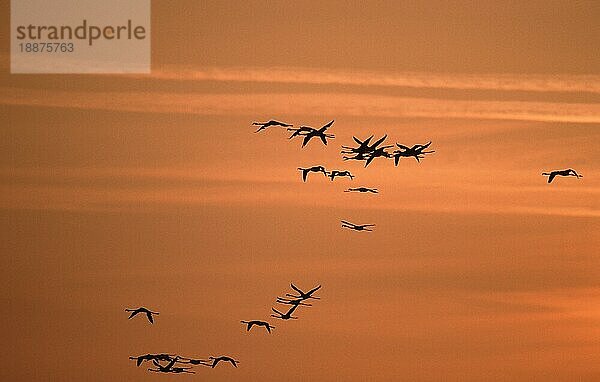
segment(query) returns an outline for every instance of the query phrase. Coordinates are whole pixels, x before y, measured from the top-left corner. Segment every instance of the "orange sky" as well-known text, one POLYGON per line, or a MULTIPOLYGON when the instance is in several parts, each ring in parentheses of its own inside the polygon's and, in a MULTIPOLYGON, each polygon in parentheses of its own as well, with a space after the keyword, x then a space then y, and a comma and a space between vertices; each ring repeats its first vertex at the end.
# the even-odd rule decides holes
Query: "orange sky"
POLYGON ((9 75, 7 3, 2 3, 0 98, 0 220, 5 237, 0 243, 5 260, 1 275, 3 357, 9 365, 0 369, 0 380, 141 381, 159 377, 138 368, 126 357, 151 352, 169 352, 201 357, 228 353, 241 361, 240 368, 197 369, 197 376, 177 377, 221 381, 441 381, 594 381, 600 379, 600 64, 598 57, 600 6, 594 2, 506 2, 502 5, 434 2, 402 6, 392 2, 281 2, 214 2, 178 1, 153 3, 153 73, 149 75, 9 75), (395 167, 391 161, 376 160, 368 167, 340 160, 339 146, 373 134, 408 145, 430 141, 435 152, 420 163, 408 158, 395 167), (276 296, 287 292, 290 280, 305 288, 322 283, 321 301, 298 311, 299 321, 275 322, 275 333, 245 332, 239 319, 267 319, 276 296), (253 135, 252 121, 272 118, 317 127, 335 118, 329 147, 313 141, 304 149, 279 129, 253 135), (351 170, 357 178, 329 180, 314 174, 303 184, 296 167, 317 165, 351 170), (128 321, 123 307, 144 305, 162 312, 152 327, 142 319, 128 321), (585 178, 559 178, 547 186, 543 170, 576 168, 585 178), (378 224, 371 234, 341 230, 338 220, 378 224), (342 193, 346 187, 377 186, 380 195, 342 193))

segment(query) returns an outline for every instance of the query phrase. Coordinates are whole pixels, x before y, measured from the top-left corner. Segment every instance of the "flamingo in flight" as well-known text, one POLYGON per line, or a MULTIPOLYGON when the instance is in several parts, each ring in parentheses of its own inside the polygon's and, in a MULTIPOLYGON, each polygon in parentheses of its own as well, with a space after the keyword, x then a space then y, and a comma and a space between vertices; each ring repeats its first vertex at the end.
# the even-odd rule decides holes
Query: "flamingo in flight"
POLYGON ((375 188, 360 187, 356 188, 349 188, 343 192, 352 192, 371 193, 378 193, 378 190, 375 188))
POLYGON ((159 315, 159 312, 154 312, 144 307, 140 307, 135 309, 127 308, 124 310, 127 312, 131 312, 130 317, 129 315, 128 319, 131 319, 140 313, 145 313, 149 322, 152 324, 154 323, 153 315, 159 315))
POLYGON ((319 165, 317 166, 313 166, 308 168, 304 168, 298 167, 298 171, 302 171, 302 178, 304 182, 306 182, 308 174, 311 172, 320 172, 324 174, 324 176, 327 176, 327 172, 324 166, 319 165))
POLYGON ((582 178, 583 176, 579 174, 574 170, 569 168, 570 169, 560 170, 555 170, 548 173, 546 172, 542 173, 542 175, 547 176, 549 176, 548 180, 548 184, 552 182, 556 176, 574 176, 578 178, 582 178))
POLYGON ((271 333, 271 329, 272 329, 276 328, 269 323, 264 321, 255 320, 251 320, 249 321, 239 321, 242 323, 247 325, 247 331, 251 331, 249 330, 254 326, 260 326, 265 327, 268 333, 271 333))
POLYGON ((341 227, 346 228, 358 231, 371 231, 373 230, 369 228, 375 226, 375 224, 365 224, 359 225, 342 220, 341 223, 341 227))
POLYGON ((231 363, 233 366, 237 368, 238 361, 230 357, 226 356, 212 357, 212 356, 208 358, 212 360, 212 364, 209 366, 212 368, 214 368, 218 363, 222 361, 231 363))
POLYGON ((302 148, 306 146, 312 138, 316 137, 320 138, 324 145, 327 145, 327 138, 334 139, 335 135, 326 133, 326 130, 334 124, 334 119, 319 129, 315 129, 308 126, 303 126, 299 129, 303 129, 307 132, 303 134, 304 138, 302 145, 302 148))
POLYGON ((323 286, 319 285, 317 286, 307 292, 304 292, 299 288, 292 283, 290 284, 291 288, 295 290, 298 294, 299 295, 287 294, 286 295, 286 296, 295 298, 303 300, 312 299, 320 299, 320 297, 311 296, 323 286))
POLYGON ((278 121, 274 120, 270 120, 266 122, 253 122, 252 125, 257 126, 261 126, 254 132, 257 133, 269 127, 274 126, 278 126, 288 128, 293 126, 292 124, 288 124, 278 121))
POLYGON ((281 312, 274 308, 272 308, 272 311, 277 314, 271 314, 272 317, 284 320, 295 319, 297 319, 297 317, 293 317, 292 314, 298 307, 298 305, 293 305, 285 314, 281 312))

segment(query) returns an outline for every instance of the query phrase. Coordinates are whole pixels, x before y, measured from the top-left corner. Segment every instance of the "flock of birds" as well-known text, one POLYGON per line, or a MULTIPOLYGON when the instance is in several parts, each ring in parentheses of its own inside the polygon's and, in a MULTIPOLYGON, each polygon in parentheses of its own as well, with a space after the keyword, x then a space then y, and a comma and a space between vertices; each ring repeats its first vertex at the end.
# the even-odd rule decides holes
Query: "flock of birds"
MULTIPOLYGON (((192 367, 198 365, 214 368, 221 362, 228 363, 237 368, 239 361, 229 356, 223 355, 215 357, 211 356, 204 358, 194 358, 173 354, 163 353, 151 354, 150 353, 137 356, 130 356, 129 359, 135 361, 138 367, 147 362, 151 362, 153 367, 147 369, 148 371, 158 373, 183 374, 195 374, 192 367)), ((321 284, 305 292, 291 282, 291 286, 295 294, 287 293, 282 297, 277 296, 275 302, 282 305, 289 306, 285 313, 275 308, 271 308, 272 312, 271 317, 285 321, 299 318, 291 315, 297 310, 299 306, 313 306, 305 300, 318 300, 321 298, 313 295, 321 288, 321 284)), ((161 314, 144 307, 137 308, 126 308, 125 311, 130 313, 128 318, 131 319, 135 317, 139 314, 144 314, 150 324, 154 324, 154 316, 161 314)), ((247 333, 254 327, 264 327, 269 334, 276 327, 267 321, 254 319, 240 321, 246 328, 247 333)))
MULTIPOLYGON (((377 158, 394 159, 394 166, 398 166, 401 158, 414 158, 418 163, 428 154, 434 153, 434 150, 428 150, 432 142, 409 146, 398 143, 394 145, 382 145, 387 138, 387 134, 373 142, 374 134, 363 140, 353 136, 356 146, 341 145, 342 161, 354 160, 359 161, 364 161, 365 168, 377 158)), ((294 129, 294 125, 274 120, 264 122, 253 122, 252 126, 258 126, 256 133, 263 131, 270 127, 276 127, 283 128, 292 133, 288 139, 303 138, 302 147, 306 146, 314 137, 318 137, 324 145, 328 145, 328 139, 334 139, 335 135, 326 132, 334 123, 333 119, 319 129, 303 125, 294 129)), ((336 169, 328 170, 322 165, 315 165, 308 167, 297 167, 301 173, 303 182, 307 181, 310 173, 319 173, 333 181, 337 177, 346 177, 353 181, 356 176, 348 170, 342 170, 336 169)), ((376 224, 357 224, 341 219, 341 227, 352 230, 370 232, 376 224)), ((379 194, 378 188, 361 186, 348 188, 343 192, 354 192, 379 194)))
MULTIPOLYGON (((354 160, 365 162, 365 168, 376 158, 394 159, 394 165, 398 166, 401 158, 413 158, 418 162, 428 154, 434 153, 434 150, 428 150, 432 142, 408 146, 398 143, 394 145, 382 145, 387 138, 386 134, 371 144, 374 134, 363 140, 353 136, 356 146, 342 146, 341 152, 343 161, 354 160)), ((185 373, 194 374, 193 366, 199 365, 214 368, 221 362, 228 363, 237 368, 239 361, 229 356, 211 356, 204 358, 194 358, 173 354, 159 353, 128 357, 139 367, 145 362, 151 362, 153 367, 146 369, 151 372, 178 374, 185 373)), ((253 122, 252 126, 259 126, 255 133, 260 132, 270 127, 278 127, 283 128, 292 133, 288 139, 302 138, 302 147, 306 146, 313 138, 319 138, 324 145, 328 145, 328 139, 334 139, 335 135, 326 132, 334 123, 334 119, 319 129, 302 125, 297 128, 290 124, 273 120, 265 122, 253 122)), ((298 319, 293 314, 301 306, 313 306, 306 301, 321 299, 313 295, 321 288, 321 284, 306 292, 291 283, 291 287, 296 294, 287 293, 282 297, 277 296, 275 303, 290 307, 282 311, 271 307, 271 317, 284 321, 298 319)), ((321 164, 308 167, 297 167, 301 171, 302 179, 306 183, 309 173, 320 173, 332 181, 337 177, 348 177, 351 181, 356 177, 348 170, 333 170, 329 171, 321 164)), ((275 327, 267 321, 256 319, 239 321, 245 326, 247 332, 256 327, 263 327, 270 335, 275 327)), ((144 307, 125 309, 131 319, 140 314, 144 314, 150 323, 154 324, 154 316, 161 314, 144 307)), ((583 178, 574 170, 569 168, 564 170, 556 170, 542 173, 543 177, 547 175, 549 184, 558 176, 583 178)), ((356 231, 373 231, 374 224, 355 224, 345 220, 341 220, 341 227, 356 231)), ((343 192, 379 193, 377 188, 360 186, 347 189, 343 192)))

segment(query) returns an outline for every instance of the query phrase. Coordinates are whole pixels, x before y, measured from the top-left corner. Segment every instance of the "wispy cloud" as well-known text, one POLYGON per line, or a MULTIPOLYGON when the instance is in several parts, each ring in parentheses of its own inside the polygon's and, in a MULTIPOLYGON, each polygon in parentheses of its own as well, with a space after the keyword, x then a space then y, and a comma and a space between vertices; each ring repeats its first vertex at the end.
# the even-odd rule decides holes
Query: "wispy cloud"
POLYGON ((34 89, 0 88, 0 104, 48 107, 62 107, 135 112, 153 112, 210 115, 266 115, 279 114, 320 116, 325 114, 343 116, 380 117, 410 117, 476 119, 519 120, 554 122, 600 123, 600 104, 505 101, 473 101, 399 97, 363 94, 343 93, 230 94, 176 93, 157 92, 143 93, 47 91, 34 89))
POLYGON ((581 92, 600 93, 600 75, 535 75, 513 74, 480 74, 401 72, 395 73, 358 70, 334 69, 282 68, 238 68, 234 67, 224 68, 213 67, 190 70, 172 69, 155 70, 148 78, 188 81, 256 82, 269 83, 376 86, 445 89, 521 91, 544 92, 581 92))

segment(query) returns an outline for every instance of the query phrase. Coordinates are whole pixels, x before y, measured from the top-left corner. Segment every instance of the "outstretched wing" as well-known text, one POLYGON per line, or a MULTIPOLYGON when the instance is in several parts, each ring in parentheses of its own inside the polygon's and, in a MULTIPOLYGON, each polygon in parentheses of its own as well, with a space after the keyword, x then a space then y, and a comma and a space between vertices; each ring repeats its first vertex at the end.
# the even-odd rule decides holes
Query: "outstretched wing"
POLYGON ((310 140, 313 136, 314 135, 306 135, 303 141, 302 147, 305 147, 306 145, 310 140))
POLYGON ((297 292, 301 294, 303 294, 303 291, 302 291, 292 283, 290 284, 292 289, 293 289, 297 292))
POLYGON ((154 320, 153 319, 152 313, 150 312, 146 312, 147 317, 150 323, 153 324, 154 320))
POLYGON ((319 285, 318 286, 312 289, 305 294, 308 294, 309 295, 315 292, 321 288, 323 286, 319 285))
POLYGON ((380 144, 387 138, 387 134, 385 135, 377 141, 371 146, 371 149, 374 149, 380 144))
POLYGON ((319 129, 320 132, 324 132, 326 130, 330 127, 331 127, 334 122, 334 120, 331 120, 330 122, 323 126, 319 129))
POLYGON ((549 177, 548 179, 548 183, 551 183, 556 176, 557 174, 553 172, 552 172, 549 177))
POLYGON ((139 313, 141 312, 138 310, 134 311, 133 311, 128 318, 129 319, 133 318, 133 317, 139 313))

